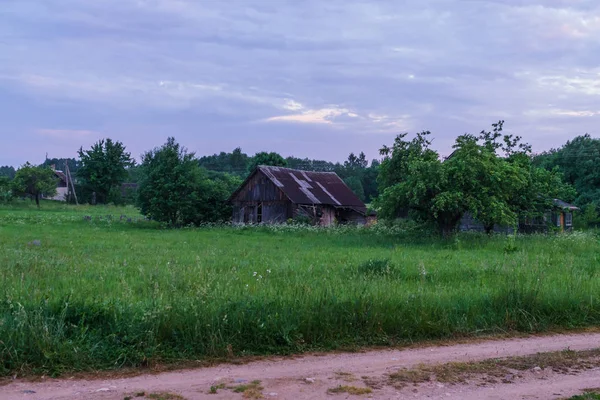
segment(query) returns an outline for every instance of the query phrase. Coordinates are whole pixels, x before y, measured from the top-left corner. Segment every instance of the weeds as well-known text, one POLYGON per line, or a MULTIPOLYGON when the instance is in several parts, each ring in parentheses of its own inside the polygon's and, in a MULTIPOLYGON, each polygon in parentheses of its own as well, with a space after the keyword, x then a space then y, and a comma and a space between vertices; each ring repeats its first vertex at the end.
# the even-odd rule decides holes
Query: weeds
POLYGON ((184 397, 180 395, 168 392, 160 392, 156 393, 151 393, 146 396, 147 399, 154 400, 185 400, 185 397, 184 397))
POLYGON ((519 373, 536 368, 543 369, 549 368, 558 373, 566 373, 594 368, 600 365, 600 349, 576 352, 567 350, 560 352, 539 353, 535 355, 484 360, 485 361, 462 363, 458 362, 436 365, 423 365, 410 369, 403 369, 389 375, 388 383, 393 386, 401 388, 409 384, 415 384, 433 380, 444 383, 452 384, 463 383, 475 377, 484 377, 488 379, 501 379, 514 373, 519 373))
POLYGON ((577 395, 572 397, 566 400, 600 400, 600 388, 596 389, 586 389, 584 390, 582 395, 577 395))
POLYGON ((353 386, 341 386, 341 385, 334 388, 332 388, 328 389, 328 393, 333 394, 347 393, 351 395, 363 395, 372 393, 372 389, 353 386))
POLYGON ((262 381, 256 380, 248 384, 240 385, 233 387, 229 388, 235 393, 242 393, 244 398, 253 399, 263 399, 262 391, 264 388, 260 385, 262 381))

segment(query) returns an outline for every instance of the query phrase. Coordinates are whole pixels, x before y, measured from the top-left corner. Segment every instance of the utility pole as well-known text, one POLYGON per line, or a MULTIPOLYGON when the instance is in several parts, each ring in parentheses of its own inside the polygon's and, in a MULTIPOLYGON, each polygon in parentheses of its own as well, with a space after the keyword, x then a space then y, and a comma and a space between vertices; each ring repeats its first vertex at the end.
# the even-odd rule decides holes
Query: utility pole
POLYGON ((69 189, 69 183, 72 190, 72 193, 76 203, 76 205, 78 205, 78 201, 75 189, 70 171, 68 164, 68 161, 65 160, 65 169, 67 180, 67 185, 69 189))

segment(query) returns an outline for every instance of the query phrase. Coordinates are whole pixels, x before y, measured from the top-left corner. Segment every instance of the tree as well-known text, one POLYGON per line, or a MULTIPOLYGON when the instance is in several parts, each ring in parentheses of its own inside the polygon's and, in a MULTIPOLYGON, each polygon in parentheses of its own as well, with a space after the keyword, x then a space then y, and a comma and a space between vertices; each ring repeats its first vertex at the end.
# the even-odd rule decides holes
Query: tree
POLYGON ((127 168, 136 165, 129 153, 127 153, 124 145, 119 141, 114 142, 110 139, 103 139, 93 145, 90 150, 83 150, 81 147, 78 153, 80 159, 81 165, 77 172, 77 176, 80 180, 82 188, 87 194, 96 193, 96 201, 100 203, 108 203, 117 196, 120 196, 120 186, 128 178, 128 173, 127 168))
POLYGON ((11 179, 5 176, 0 175, 0 203, 7 203, 12 200, 13 196, 13 191, 11 179))
POLYGON ((593 202, 584 207, 583 211, 579 218, 577 218, 576 222, 578 226, 585 229, 589 228, 600 227, 600 216, 596 206, 593 202))
POLYGON ((271 153, 263 152, 259 152, 254 155, 251 160, 249 166, 249 172, 253 171, 256 167, 260 165, 271 166, 279 166, 284 167, 287 165, 286 161, 282 156, 275 152, 269 152, 271 153))
POLYGON ((380 162, 377 160, 372 160, 371 165, 367 168, 365 170, 362 177, 362 185, 364 189, 365 202, 369 203, 375 199, 378 195, 378 186, 377 181, 379 173, 379 168, 380 162))
POLYGON ((597 206, 600 206, 600 139, 592 138, 589 134, 585 134, 567 142, 565 145, 558 149, 553 149, 548 152, 542 153, 534 158, 534 164, 545 169, 550 171, 556 168, 563 174, 566 182, 574 186, 577 191, 578 195, 575 201, 578 205, 584 207, 588 204, 593 203, 597 206))
POLYGON ((14 179, 16 172, 13 166, 3 166, 1 167, 0 168, 0 176, 4 176, 11 180, 14 179))
POLYGON ((357 157, 354 153, 350 153, 349 157, 348 157, 347 161, 344 162, 344 166, 348 169, 363 169, 367 168, 368 164, 365 154, 362 151, 357 157))
POLYGON ((14 190, 17 194, 24 195, 28 195, 34 198, 39 209, 40 206, 40 198, 43 196, 54 196, 57 192, 57 178, 52 170, 48 168, 34 166, 29 163, 25 163, 16 173, 13 183, 14 190))
POLYGON ((452 181, 459 184, 455 185, 461 190, 465 208, 470 213, 483 224, 486 233, 491 233, 495 225, 509 225, 516 226, 518 222, 518 215, 512 199, 527 188, 527 171, 518 164, 509 162, 505 159, 498 156, 494 147, 485 142, 481 143, 480 138, 470 135, 461 135, 456 141, 454 154, 443 164, 447 169, 452 181))
POLYGON ((242 177, 246 175, 248 170, 248 165, 250 158, 248 155, 242 152, 241 148, 237 147, 230 153, 223 152, 209 156, 204 156, 199 159, 199 165, 208 170, 213 171, 224 172, 242 177))
POLYGON ((142 214, 160 222, 164 222, 171 226, 181 226, 220 221, 230 218, 231 212, 225 203, 228 197, 241 181, 240 179, 224 173, 212 173, 212 180, 207 171, 199 166, 194 153, 189 153, 171 137, 162 147, 153 149, 142 156, 141 175, 138 191, 138 204, 142 214))
POLYGON ((445 236, 453 231, 464 214, 468 212, 483 224, 487 232, 492 232, 494 225, 516 225, 520 218, 541 215, 550 207, 553 198, 559 197, 568 201, 573 192, 571 187, 562 182, 560 173, 547 171, 534 167, 528 154, 531 146, 521 143, 521 137, 501 134, 503 121, 499 121, 492 132, 483 132, 478 136, 466 134, 457 138, 452 155, 442 162, 437 153, 429 148, 431 141, 427 139, 429 132, 422 132, 410 141, 405 139, 406 135, 398 135, 392 148, 384 147, 380 152, 385 157, 380 167, 379 181, 381 194, 377 201, 382 218, 395 218, 404 211, 421 221, 435 224, 445 236), (497 154, 500 149, 506 154, 503 158, 497 154))
POLYGON ((50 159, 46 159, 41 166, 45 167, 49 167, 54 166, 58 170, 65 170, 65 162, 68 166, 71 174, 75 175, 77 172, 81 164, 81 162, 73 158, 52 158, 50 159))
POLYGON ((354 193, 358 196, 361 201, 365 201, 364 189, 361 181, 358 177, 354 176, 351 176, 343 180, 345 183, 352 191, 354 193))

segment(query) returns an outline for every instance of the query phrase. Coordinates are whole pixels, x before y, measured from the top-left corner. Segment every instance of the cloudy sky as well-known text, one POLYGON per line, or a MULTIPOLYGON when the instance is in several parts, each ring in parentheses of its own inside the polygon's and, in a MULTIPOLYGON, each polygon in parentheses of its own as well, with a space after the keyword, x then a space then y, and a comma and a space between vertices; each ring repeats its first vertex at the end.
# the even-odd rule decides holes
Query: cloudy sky
POLYGON ((467 132, 476 133, 499 119, 505 119, 507 130, 523 136, 538 152, 559 145, 578 134, 600 135, 600 1, 590 0, 170 0, 0 0, 0 164, 18 165, 26 161, 43 162, 46 151, 50 157, 75 156, 76 150, 106 136, 123 142, 135 156, 164 142, 169 135, 200 155, 240 148, 249 153, 266 150, 304 157, 341 160, 351 151, 364 151, 373 159, 381 145, 391 143, 396 133, 432 130, 437 150, 446 155, 455 136, 467 132))

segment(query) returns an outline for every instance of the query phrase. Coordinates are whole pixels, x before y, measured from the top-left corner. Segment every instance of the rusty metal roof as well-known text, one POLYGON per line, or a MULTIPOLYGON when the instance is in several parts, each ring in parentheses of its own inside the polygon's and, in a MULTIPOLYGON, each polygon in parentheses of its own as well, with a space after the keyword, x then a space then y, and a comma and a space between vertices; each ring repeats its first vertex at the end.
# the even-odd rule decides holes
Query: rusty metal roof
POLYGON ((67 182, 67 178, 64 172, 60 170, 54 170, 53 172, 61 181, 66 183, 67 182))
POLYGON ((292 202, 297 204, 322 205, 329 205, 340 208, 351 208, 362 213, 366 213, 366 206, 352 191, 335 172, 317 172, 289 169, 289 168, 269 166, 258 166, 255 172, 261 172, 279 188, 292 202))

